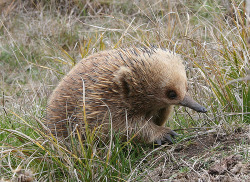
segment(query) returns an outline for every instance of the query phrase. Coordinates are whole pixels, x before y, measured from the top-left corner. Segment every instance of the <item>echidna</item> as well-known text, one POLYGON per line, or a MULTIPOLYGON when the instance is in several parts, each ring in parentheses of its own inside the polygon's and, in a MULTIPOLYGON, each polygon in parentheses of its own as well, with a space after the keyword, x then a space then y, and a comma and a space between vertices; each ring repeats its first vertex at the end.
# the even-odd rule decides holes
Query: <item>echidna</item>
POLYGON ((164 126, 173 109, 173 105, 182 105, 204 113, 206 109, 193 100, 187 93, 187 79, 184 66, 180 57, 171 51, 158 48, 151 47, 149 48, 133 48, 105 51, 94 54, 79 62, 62 80, 51 95, 48 103, 47 116, 47 124, 51 131, 58 136, 65 136, 69 135, 69 128, 74 128, 75 124, 84 125, 83 105, 85 102, 86 115, 87 121, 90 128, 102 125, 102 129, 105 133, 110 129, 110 125, 116 131, 130 133, 137 133, 137 138, 147 143, 156 142, 160 144, 171 141, 171 136, 177 135, 174 131, 164 126))

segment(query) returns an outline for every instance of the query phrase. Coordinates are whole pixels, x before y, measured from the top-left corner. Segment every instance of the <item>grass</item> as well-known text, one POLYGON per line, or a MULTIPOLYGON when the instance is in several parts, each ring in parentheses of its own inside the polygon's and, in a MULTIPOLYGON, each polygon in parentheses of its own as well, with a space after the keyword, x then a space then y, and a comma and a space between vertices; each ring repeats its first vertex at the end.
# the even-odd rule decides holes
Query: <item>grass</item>
MULTIPOLYGON (((1 102, 0 127, 0 177, 4 180, 10 179, 16 180, 22 176, 28 176, 30 170, 34 181, 156 181, 160 177, 171 180, 178 179, 189 173, 193 175, 193 179, 207 179, 204 170, 208 170, 218 158, 233 154, 238 154, 242 156, 242 163, 249 163, 249 138, 236 134, 238 130, 246 134, 250 121, 249 62, 249 28, 246 21, 243 1, 231 1, 231 3, 222 3, 225 1, 213 0, 201 1, 197 0, 187 1, 146 1, 130 3, 124 0, 114 1, 99 1, 95 0, 84 3, 80 1, 36 1, 14 2, 6 0, 6 4, 0 4, 3 9, 0 21, 0 98, 1 102), (98 51, 134 45, 141 46, 150 44, 160 46, 174 51, 182 55, 185 60, 189 84, 189 92, 200 103, 208 109, 208 114, 198 114, 188 109, 176 107, 174 116, 167 124, 183 135, 177 139, 177 143, 171 146, 155 147, 131 142, 122 142, 118 134, 110 133, 108 141, 104 141, 97 136, 98 130, 87 132, 87 141, 81 138, 77 129, 76 137, 72 137, 68 143, 61 143, 54 137, 47 134, 42 123, 45 114, 47 98, 63 76, 80 60, 98 51), (215 143, 201 151, 197 148, 197 136, 210 136, 209 133, 216 133, 216 138, 226 138, 233 143, 226 143, 221 139, 221 143, 215 143), (201 156, 197 156, 196 152, 201 152, 201 156), (186 151, 182 156, 180 151, 186 151), (242 138, 237 140, 237 136, 242 138)), ((247 179, 248 175, 239 176, 235 175, 231 177, 238 177, 243 181, 247 179)))

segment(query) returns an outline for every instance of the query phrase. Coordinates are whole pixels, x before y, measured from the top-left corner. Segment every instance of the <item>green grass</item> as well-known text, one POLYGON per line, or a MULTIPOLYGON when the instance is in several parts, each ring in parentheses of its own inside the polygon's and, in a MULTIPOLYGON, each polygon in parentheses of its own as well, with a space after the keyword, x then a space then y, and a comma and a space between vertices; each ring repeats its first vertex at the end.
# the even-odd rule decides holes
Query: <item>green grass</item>
MULTIPOLYGON (((54 137, 48 135, 38 123, 33 123, 25 120, 13 112, 10 116, 5 116, 11 120, 4 120, 8 122, 1 126, 1 132, 0 137, 4 148, 14 147, 9 155, 10 159, 2 160, 1 163, 2 167, 14 167, 26 165, 27 167, 32 169, 34 168, 39 171, 48 171, 46 178, 40 178, 54 180, 67 179, 70 181, 76 181, 78 177, 85 181, 105 181, 105 179, 109 179, 113 181, 126 178, 132 171, 139 160, 147 154, 143 150, 148 147, 135 144, 129 142, 125 143, 121 143, 119 135, 112 136, 112 143, 104 142, 96 136, 97 131, 93 132, 89 130, 87 140, 83 141, 79 134, 78 137, 73 137, 66 143, 61 143, 54 137), (27 166, 26 161, 25 157, 33 158, 27 166), (19 120, 20 122, 13 125, 12 120, 19 120), (9 146, 10 143, 13 146, 9 146)), ((4 168, 1 168, 1 173, 5 173, 7 178, 11 176, 12 172, 5 172, 4 168)), ((4 158, 5 154, 1 157, 4 158)))
MULTIPOLYGON (((39 3, 32 1, 7 3, 0 20, 0 110, 0 177, 7 179, 15 179, 29 170, 34 174, 33 178, 38 181, 121 181, 155 181, 147 176, 160 167, 164 169, 173 169, 169 179, 174 179, 181 173, 186 173, 195 171, 189 165, 199 163, 202 169, 209 169, 211 158, 204 157, 187 160, 183 156, 176 158, 174 151, 179 142, 187 147, 194 143, 186 140, 195 136, 198 131, 208 132, 214 130, 219 134, 223 133, 230 134, 240 127, 244 128, 250 125, 250 101, 249 80, 244 79, 249 75, 249 46, 248 42, 249 32, 244 14, 244 4, 240 1, 232 1, 232 4, 223 4, 224 1, 215 0, 201 1, 197 0, 172 2, 158 1, 143 1, 138 3, 129 3, 123 0, 115 1, 102 1, 92 0, 87 5, 79 1, 43 1, 39 3), (134 143, 134 141, 122 142, 118 133, 110 135, 106 142, 99 138, 96 131, 88 131, 87 140, 83 140, 78 133, 66 143, 61 143, 54 137, 47 134, 42 123, 45 116, 46 104, 49 95, 63 76, 80 60, 95 52, 121 47, 142 46, 150 44, 160 46, 174 51, 184 57, 188 77, 190 94, 200 103, 208 109, 208 114, 198 114, 188 109, 176 107, 174 116, 167 124, 181 134, 174 145, 156 148, 146 145, 134 143)), ((245 162, 249 162, 249 143, 247 139, 242 138, 241 142, 236 142, 238 146, 232 146, 229 153, 242 155, 245 162)), ((219 146, 210 150, 214 155, 221 152, 219 146)))

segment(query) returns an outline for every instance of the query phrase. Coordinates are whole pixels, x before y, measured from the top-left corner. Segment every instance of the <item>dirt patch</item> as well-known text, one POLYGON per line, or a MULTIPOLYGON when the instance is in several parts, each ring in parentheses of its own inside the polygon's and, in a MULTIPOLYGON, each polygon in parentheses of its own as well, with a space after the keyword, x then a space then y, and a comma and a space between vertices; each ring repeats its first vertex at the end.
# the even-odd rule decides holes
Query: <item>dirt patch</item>
POLYGON ((246 144, 250 144, 250 140, 246 130, 244 133, 243 130, 239 129, 238 128, 235 132, 229 135, 224 133, 222 134, 210 134, 197 136, 196 138, 187 141, 177 145, 175 149, 175 155, 178 156, 185 156, 185 159, 193 157, 200 157, 198 156, 204 155, 204 153, 208 152, 210 153, 213 148, 217 151, 222 151, 227 152, 231 151, 233 146, 241 144, 243 142, 246 144))
POLYGON ((198 136, 190 140, 181 143, 177 145, 173 151, 172 155, 172 159, 168 160, 168 164, 164 163, 165 164, 161 163, 158 168, 148 173, 147 177, 147 181, 154 181, 183 182, 190 181, 234 182, 250 181, 250 164, 249 159, 250 143, 250 139, 248 131, 238 130, 231 134, 210 134, 198 136))

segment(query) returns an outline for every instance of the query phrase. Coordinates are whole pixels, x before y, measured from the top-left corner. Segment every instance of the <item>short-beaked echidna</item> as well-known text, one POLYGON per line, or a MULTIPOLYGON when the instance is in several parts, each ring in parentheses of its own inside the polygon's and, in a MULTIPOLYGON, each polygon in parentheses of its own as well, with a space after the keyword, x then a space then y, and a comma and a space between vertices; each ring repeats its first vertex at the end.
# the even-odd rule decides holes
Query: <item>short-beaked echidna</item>
POLYGON ((187 79, 184 66, 181 57, 171 51, 158 48, 151 47, 149 48, 131 48, 99 52, 88 57, 79 62, 62 80, 49 98, 47 113, 47 125, 54 134, 66 137, 69 133, 69 128, 74 128, 75 125, 84 126, 83 104, 85 103, 86 115, 86 119, 90 128, 102 125, 103 132, 110 130, 110 125, 114 131, 124 132, 129 134, 136 133, 136 138, 149 143, 154 142, 161 144, 167 141, 171 141, 171 136, 177 135, 169 128, 163 126, 167 120, 173 109, 173 105, 180 105, 189 107, 199 112, 206 112, 206 109, 193 100, 187 93, 187 79))

